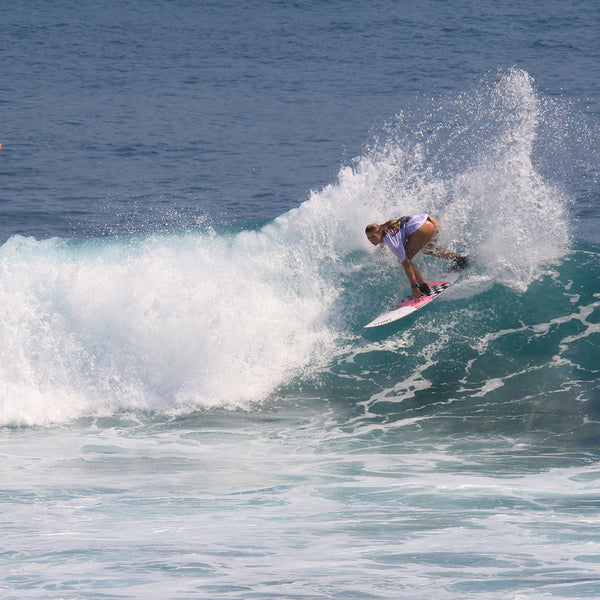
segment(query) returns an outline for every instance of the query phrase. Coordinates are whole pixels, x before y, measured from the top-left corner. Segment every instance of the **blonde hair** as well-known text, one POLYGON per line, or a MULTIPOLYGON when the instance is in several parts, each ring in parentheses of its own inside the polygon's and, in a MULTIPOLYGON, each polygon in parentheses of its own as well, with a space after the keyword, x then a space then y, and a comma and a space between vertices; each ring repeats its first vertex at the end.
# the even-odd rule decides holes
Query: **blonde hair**
POLYGON ((403 217, 399 219, 390 220, 381 225, 374 223, 367 225, 365 232, 367 234, 374 232, 386 234, 392 230, 396 233, 405 223, 408 217, 403 217))

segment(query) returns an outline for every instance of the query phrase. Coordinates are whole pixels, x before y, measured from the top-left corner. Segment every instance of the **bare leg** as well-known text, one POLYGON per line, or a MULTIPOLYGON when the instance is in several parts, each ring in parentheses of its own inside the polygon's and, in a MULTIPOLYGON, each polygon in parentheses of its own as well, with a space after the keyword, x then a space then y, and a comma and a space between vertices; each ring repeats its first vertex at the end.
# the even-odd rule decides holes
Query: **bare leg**
POLYGON ((429 220, 424 223, 416 232, 411 235, 406 245, 406 254, 411 259, 420 251, 427 255, 431 255, 450 260, 456 260, 457 254, 440 246, 434 245, 439 232, 439 228, 437 220, 429 215, 429 220))
POLYGON ((469 263, 468 257, 462 257, 453 252, 435 244, 436 239, 439 231, 437 220, 430 216, 428 220, 415 232, 410 236, 405 247, 406 259, 402 263, 410 283, 415 281, 420 285, 420 289, 414 287, 411 296, 418 299, 423 293, 430 294, 429 289, 422 276, 418 268, 412 261, 413 257, 422 250, 424 254, 431 255, 449 260, 454 260, 456 264, 452 270, 463 270, 469 263))
POLYGON ((449 260, 456 260, 458 256, 457 254, 442 247, 433 245, 432 242, 422 249, 424 254, 446 259, 449 260))

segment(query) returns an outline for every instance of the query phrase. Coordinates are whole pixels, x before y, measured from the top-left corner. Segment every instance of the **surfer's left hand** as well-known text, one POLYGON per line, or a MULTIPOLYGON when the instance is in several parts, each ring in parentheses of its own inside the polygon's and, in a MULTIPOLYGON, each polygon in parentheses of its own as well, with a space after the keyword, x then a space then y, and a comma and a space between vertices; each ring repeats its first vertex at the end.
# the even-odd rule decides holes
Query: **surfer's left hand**
POLYGON ((419 288, 420 287, 416 287, 412 289, 412 292, 409 297, 415 299, 413 300, 418 300, 422 297, 424 296, 424 295, 419 288))

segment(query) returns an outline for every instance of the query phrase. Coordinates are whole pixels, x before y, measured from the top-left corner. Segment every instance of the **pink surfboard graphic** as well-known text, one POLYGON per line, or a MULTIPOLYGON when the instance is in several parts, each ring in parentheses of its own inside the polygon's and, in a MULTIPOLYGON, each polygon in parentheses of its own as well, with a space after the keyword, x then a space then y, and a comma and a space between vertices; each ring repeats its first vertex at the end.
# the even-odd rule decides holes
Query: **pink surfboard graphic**
POLYGON ((391 323, 407 316, 429 304, 454 283, 459 277, 459 273, 446 273, 445 280, 428 283, 432 293, 428 296, 423 296, 417 300, 410 298, 404 299, 396 304, 396 308, 381 314, 375 319, 366 325, 365 328, 370 328, 377 327, 391 323))
POLYGON ((428 296, 422 296, 417 300, 410 298, 403 300, 395 306, 409 306, 418 309, 424 306, 436 298, 439 294, 450 286, 453 282, 443 281, 438 282, 428 283, 431 290, 432 294, 428 296))

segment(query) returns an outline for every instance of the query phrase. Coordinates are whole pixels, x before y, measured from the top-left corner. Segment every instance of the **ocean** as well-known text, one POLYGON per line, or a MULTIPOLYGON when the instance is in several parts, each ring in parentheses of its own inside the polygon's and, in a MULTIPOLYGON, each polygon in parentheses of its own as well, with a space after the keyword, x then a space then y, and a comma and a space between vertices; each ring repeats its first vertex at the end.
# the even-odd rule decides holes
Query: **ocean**
MULTIPOLYGON (((188 600, 531 600, 600 598, 600 6, 596 0, 507 2, 285 0, 21 0, 0 5, 0 337, 0 454, 3 464, 0 491, 0 595, 7 600, 188 600), (430 307, 380 332, 362 327, 408 291, 406 277, 389 252, 371 247, 364 234, 366 224, 418 213, 431 213, 441 222, 440 243, 472 259, 455 285, 430 307)), ((419 254, 415 261, 428 278, 442 277, 446 261, 419 254)))

